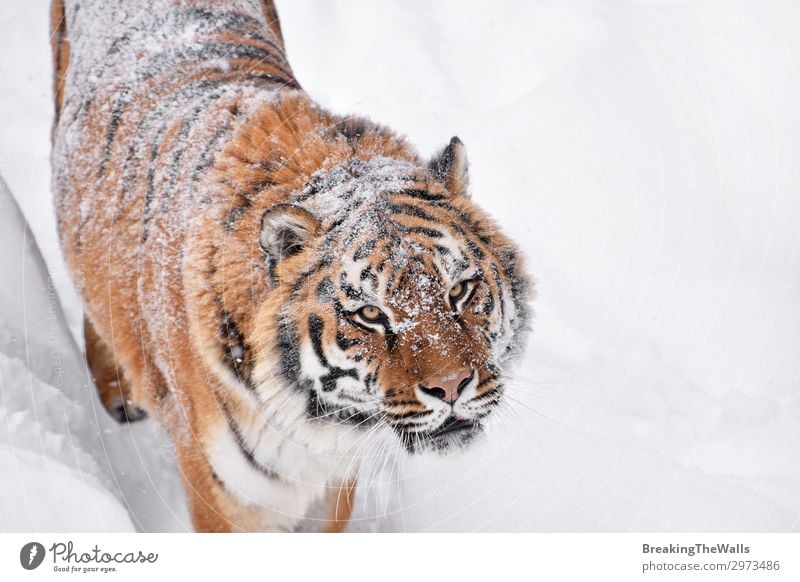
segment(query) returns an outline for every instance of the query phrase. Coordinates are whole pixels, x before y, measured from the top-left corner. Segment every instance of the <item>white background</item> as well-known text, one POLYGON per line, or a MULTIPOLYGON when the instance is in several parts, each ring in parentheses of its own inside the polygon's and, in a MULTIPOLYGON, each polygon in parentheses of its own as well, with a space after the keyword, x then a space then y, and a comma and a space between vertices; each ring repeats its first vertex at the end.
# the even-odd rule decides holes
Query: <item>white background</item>
MULTIPOLYGON (((416 531, 663 531, 800 531, 800 163, 800 3, 793 1, 451 1, 278 1, 290 60, 301 83, 321 103, 336 111, 361 113, 403 132, 427 155, 458 134, 470 153, 473 195, 523 247, 538 288, 534 333, 523 361, 511 374, 510 399, 491 425, 485 442, 459 457, 401 459, 363 485, 353 529, 416 531)), ((79 333, 80 312, 58 252, 49 188, 50 74, 47 1, 0 1, 0 169, 30 224, 64 306, 66 327, 57 313, 9 196, 0 196, 0 530, 187 530, 189 526, 169 447, 152 426, 118 427, 97 413, 68 332, 79 333), (57 373, 53 352, 68 370, 57 373)))

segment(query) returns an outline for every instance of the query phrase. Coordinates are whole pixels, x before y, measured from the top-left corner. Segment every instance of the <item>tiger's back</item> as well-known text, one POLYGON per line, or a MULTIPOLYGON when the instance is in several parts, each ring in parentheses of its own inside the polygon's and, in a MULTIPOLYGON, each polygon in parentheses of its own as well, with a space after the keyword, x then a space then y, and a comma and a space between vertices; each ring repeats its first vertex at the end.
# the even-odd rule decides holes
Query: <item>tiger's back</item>
MULTIPOLYGON (((90 323, 103 336, 111 335, 112 302, 118 301, 141 310, 140 317, 116 317, 113 331, 118 343, 165 342, 162 330, 147 324, 164 319, 163 305, 179 306, 165 296, 161 302, 137 291, 163 285, 162 276, 180 277, 184 226, 211 201, 214 191, 205 185, 215 157, 230 138, 237 123, 248 116, 267 91, 299 88, 286 61, 276 20, 268 27, 266 15, 274 10, 256 2, 219 2, 198 0, 191 2, 124 3, 106 2, 54 2, 57 118, 53 153, 55 202, 64 253, 85 299, 90 323), (113 296, 103 290, 114 288, 113 296)), ((155 389, 157 370, 145 371, 143 363, 123 362, 155 389)))

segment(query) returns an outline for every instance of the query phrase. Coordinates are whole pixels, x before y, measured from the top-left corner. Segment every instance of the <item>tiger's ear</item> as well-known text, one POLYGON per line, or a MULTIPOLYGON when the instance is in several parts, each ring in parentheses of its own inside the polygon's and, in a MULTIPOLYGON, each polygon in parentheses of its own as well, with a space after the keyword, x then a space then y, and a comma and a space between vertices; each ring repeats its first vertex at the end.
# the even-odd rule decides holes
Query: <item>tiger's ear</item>
POLYGON ((289 204, 277 204, 267 209, 262 216, 261 223, 259 241, 261 247, 272 259, 279 260, 296 255, 319 233, 319 223, 315 216, 303 208, 289 204))
POLYGON ((428 166, 435 179, 442 183, 453 195, 468 195, 468 164, 465 147, 459 138, 454 136, 443 150, 432 158, 428 166))

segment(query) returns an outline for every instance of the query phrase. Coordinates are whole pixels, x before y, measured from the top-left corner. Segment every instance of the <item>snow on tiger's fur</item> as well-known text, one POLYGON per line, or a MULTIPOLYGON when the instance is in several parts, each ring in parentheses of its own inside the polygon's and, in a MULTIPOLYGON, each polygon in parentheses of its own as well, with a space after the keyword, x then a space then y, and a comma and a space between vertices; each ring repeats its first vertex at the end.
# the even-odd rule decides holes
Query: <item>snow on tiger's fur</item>
POLYGON ((502 365, 521 348, 531 286, 514 245, 469 198, 465 148, 457 138, 426 163, 403 138, 369 120, 334 115, 319 108, 299 86, 286 59, 274 6, 256 1, 160 1, 153 3, 55 0, 52 11, 56 110, 53 165, 57 215, 63 251, 84 302, 87 357, 104 404, 119 420, 135 420, 150 412, 164 421, 175 441, 195 527, 199 530, 342 530, 347 523, 364 452, 378 442, 393 442, 409 451, 463 448, 481 432, 483 419, 502 401, 502 365))

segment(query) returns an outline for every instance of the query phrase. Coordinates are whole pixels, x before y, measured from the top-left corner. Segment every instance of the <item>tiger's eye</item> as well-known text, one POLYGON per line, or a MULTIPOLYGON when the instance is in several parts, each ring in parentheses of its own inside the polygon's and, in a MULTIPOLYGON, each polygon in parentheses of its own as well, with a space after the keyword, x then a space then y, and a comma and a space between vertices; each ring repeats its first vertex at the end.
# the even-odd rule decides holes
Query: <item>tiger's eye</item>
POLYGON ((466 286, 464 282, 459 282, 450 289, 449 293, 449 297, 453 300, 457 300, 462 297, 466 290, 466 286))
POLYGON ((358 312, 360 316, 364 319, 368 321, 377 321, 382 317, 382 312, 377 306, 368 305, 360 308, 358 312))

